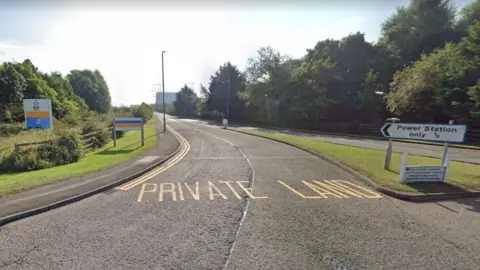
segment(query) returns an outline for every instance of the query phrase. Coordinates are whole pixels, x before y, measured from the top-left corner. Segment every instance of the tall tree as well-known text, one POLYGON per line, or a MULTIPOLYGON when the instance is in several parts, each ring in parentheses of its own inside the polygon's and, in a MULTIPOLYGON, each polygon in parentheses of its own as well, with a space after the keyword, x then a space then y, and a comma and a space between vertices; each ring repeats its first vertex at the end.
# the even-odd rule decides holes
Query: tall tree
POLYGON ((15 122, 20 120, 19 109, 21 106, 22 100, 24 96, 24 92, 27 86, 26 82, 22 75, 17 71, 12 63, 5 63, 0 66, 0 122, 15 122))
POLYGON ((107 85, 101 73, 97 70, 93 72, 90 70, 72 70, 67 77, 72 87, 75 94, 83 98, 90 109, 102 114, 109 112, 111 108, 111 99, 109 90, 107 85))
POLYGON ((198 97, 193 90, 186 85, 184 85, 176 95, 176 99, 173 103, 174 109, 174 114, 185 117, 192 117, 197 115, 197 108, 199 101, 198 97))
POLYGON ((422 53, 431 53, 437 48, 443 47, 445 43, 454 39, 454 25, 455 11, 451 6, 449 0, 412 0, 408 7, 399 7, 395 13, 382 24, 382 36, 379 41, 391 54, 397 58, 397 63, 396 68, 399 69, 411 64, 420 58, 422 53))
POLYGON ((233 120, 240 120, 244 114, 244 103, 239 94, 244 91, 245 85, 245 79, 243 75, 236 66, 228 62, 223 65, 211 76, 209 85, 207 90, 208 94, 207 106, 210 111, 216 111, 223 114, 233 120))
POLYGON ((475 24, 475 22, 480 20, 480 0, 476 0, 471 2, 461 9, 459 13, 459 18, 456 24, 456 35, 457 39, 459 39, 463 37, 468 35, 468 30, 467 28, 471 25, 475 24))

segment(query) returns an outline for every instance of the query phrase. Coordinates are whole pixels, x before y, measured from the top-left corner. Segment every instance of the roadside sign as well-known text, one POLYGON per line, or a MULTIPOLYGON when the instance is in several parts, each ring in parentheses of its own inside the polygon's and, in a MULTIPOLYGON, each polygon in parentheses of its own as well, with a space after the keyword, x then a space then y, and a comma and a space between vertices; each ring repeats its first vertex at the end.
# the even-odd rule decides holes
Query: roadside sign
POLYGON ((24 99, 23 102, 24 107, 25 123, 26 128, 30 129, 35 128, 46 129, 53 128, 53 119, 51 101, 50 99, 24 99))
POLYGON ((448 155, 444 163, 439 166, 413 166, 407 167, 407 161, 408 155, 406 152, 403 157, 402 164, 400 170, 400 174, 399 179, 400 183, 428 182, 445 182, 446 178, 449 161, 448 155))
POLYGON ((441 166, 413 166, 411 167, 406 167, 405 170, 404 178, 403 182, 409 183, 410 182, 439 182, 443 181, 443 177, 445 172, 445 167, 441 166))
POLYGON ((114 146, 116 146, 116 131, 141 131, 141 142, 143 147, 144 145, 144 127, 143 118, 114 118, 113 121, 113 130, 114 146))
POLYGON ((464 142, 465 134, 467 129, 466 125, 438 124, 405 123, 386 123, 380 130, 384 137, 396 139, 403 139, 427 141, 452 142, 460 143, 464 142))
POLYGON ((116 130, 119 131, 128 131, 135 130, 140 131, 143 127, 143 119, 141 118, 115 118, 114 121, 114 125, 116 130))

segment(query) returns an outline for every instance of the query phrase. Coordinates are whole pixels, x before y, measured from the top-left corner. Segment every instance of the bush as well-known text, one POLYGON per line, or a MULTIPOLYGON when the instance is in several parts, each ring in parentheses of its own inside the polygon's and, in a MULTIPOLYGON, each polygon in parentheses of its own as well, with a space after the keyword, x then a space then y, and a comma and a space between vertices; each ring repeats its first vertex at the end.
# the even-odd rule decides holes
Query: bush
POLYGON ((17 124, 0 124, 0 137, 7 137, 12 135, 16 135, 20 133, 24 128, 24 124, 19 123, 17 124))
POLYGON ((110 131, 102 127, 97 123, 96 122, 88 121, 82 129, 82 133, 83 135, 93 133, 95 133, 91 136, 94 138, 93 141, 93 148, 98 148, 103 146, 107 144, 111 139, 111 135, 110 131))
POLYGON ((133 115, 134 117, 138 117, 143 119, 144 123, 145 123, 153 117, 154 112, 153 108, 145 103, 142 103, 139 107, 134 110, 133 115))
POLYGON ((74 133, 70 133, 63 136, 57 140, 35 147, 24 147, 16 150, 2 163, 0 167, 3 171, 16 172, 38 170, 77 162, 82 158, 84 154, 80 135, 74 133))

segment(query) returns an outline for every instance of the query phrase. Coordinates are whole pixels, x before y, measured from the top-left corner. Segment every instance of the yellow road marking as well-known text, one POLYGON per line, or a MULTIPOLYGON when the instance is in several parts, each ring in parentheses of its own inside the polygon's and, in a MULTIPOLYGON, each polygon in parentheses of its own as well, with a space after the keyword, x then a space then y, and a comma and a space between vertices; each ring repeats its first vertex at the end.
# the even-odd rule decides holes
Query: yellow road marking
POLYGON ((172 194, 172 200, 174 201, 178 200, 176 199, 175 184, 171 183, 161 183, 160 186, 159 197, 159 201, 163 201, 164 195, 164 193, 168 192, 172 194), (170 189, 165 189, 164 186, 166 185, 170 185, 170 189))
POLYGON ((234 182, 232 181, 218 181, 221 183, 225 183, 227 186, 232 192, 235 196, 236 198, 240 200, 241 198, 241 197, 236 191, 230 183, 234 182))
POLYGON ((283 182, 279 180, 278 181, 278 182, 291 191, 299 196, 304 199, 322 199, 326 198, 322 196, 307 196, 299 192, 293 188, 289 186, 283 182))
POLYGON ((252 192, 252 188, 248 188, 243 185, 242 183, 250 183, 247 181, 236 181, 237 183, 244 192, 252 199, 265 199, 269 197, 265 196, 255 196, 250 192, 252 192))
MULTIPOLYGON (((354 197, 362 199, 375 199, 383 196, 373 191, 350 182, 342 180, 323 180, 319 181, 315 180, 307 181, 302 180, 302 189, 306 192, 314 192, 318 196, 310 196, 305 194, 288 184, 282 181, 276 181, 287 189, 303 199, 323 199, 336 198, 341 199, 354 197)), ((189 184, 186 182, 178 182, 174 183, 143 183, 136 202, 142 202, 145 196, 152 196, 145 193, 151 193, 157 197, 160 202, 169 201, 189 201, 193 200, 200 201, 200 183, 196 182, 189 184)), ((268 199, 268 196, 256 196, 252 194, 252 189, 246 185, 249 181, 218 181, 219 185, 211 181, 201 184, 208 188, 202 190, 202 199, 212 201, 217 199, 229 200, 231 193, 238 201, 243 197, 249 197, 254 200, 259 199, 268 199), (242 196, 234 187, 235 182, 246 195, 242 196)))
POLYGON ((153 170, 143 176, 140 177, 117 188, 116 189, 125 191, 130 189, 147 181, 170 168, 180 161, 190 150, 190 145, 186 139, 173 129, 169 128, 170 132, 177 138, 179 139, 182 148, 180 152, 170 161, 156 169, 153 170))

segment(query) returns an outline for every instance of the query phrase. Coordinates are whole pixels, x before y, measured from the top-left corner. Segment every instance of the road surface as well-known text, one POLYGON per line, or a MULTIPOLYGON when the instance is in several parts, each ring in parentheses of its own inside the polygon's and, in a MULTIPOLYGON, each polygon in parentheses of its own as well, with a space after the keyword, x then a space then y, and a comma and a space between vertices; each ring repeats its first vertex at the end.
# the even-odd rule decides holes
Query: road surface
POLYGON ((435 203, 413 204, 386 197, 367 188, 340 169, 314 156, 291 147, 264 139, 237 133, 202 123, 172 119, 169 125, 187 140, 180 154, 184 158, 173 161, 168 169, 151 178, 142 178, 115 189, 58 209, 0 227, 0 269, 454 269, 476 269, 480 264, 480 235, 478 231, 480 202, 474 199, 435 203))

